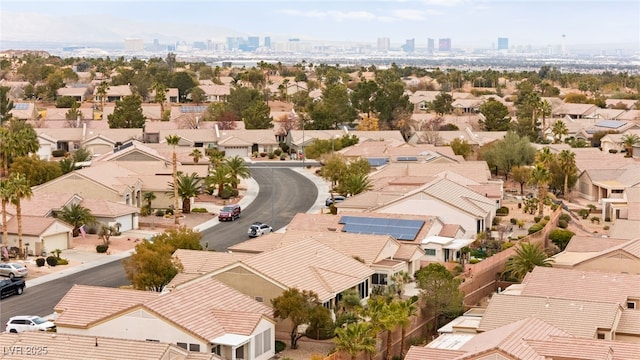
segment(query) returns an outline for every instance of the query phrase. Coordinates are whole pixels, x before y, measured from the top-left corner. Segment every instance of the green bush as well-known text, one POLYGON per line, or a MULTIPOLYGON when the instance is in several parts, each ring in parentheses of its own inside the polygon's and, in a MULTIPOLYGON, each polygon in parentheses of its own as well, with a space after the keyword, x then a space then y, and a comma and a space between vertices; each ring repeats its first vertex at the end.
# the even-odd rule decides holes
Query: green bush
POLYGON ((587 209, 581 209, 580 211, 579 209, 578 215, 584 219, 587 219, 588 215, 589 217, 590 211, 587 209))
POLYGON ((58 261, 57 257, 53 256, 48 256, 46 259, 46 263, 50 266, 56 266, 58 263, 58 261))
POLYGON ((68 265, 68 260, 63 258, 59 258, 58 260, 57 258, 57 265, 68 265))
POLYGON ((509 214, 509 208, 504 206, 499 208, 496 211, 496 215, 501 216, 505 216, 509 214))
POLYGON ((286 160, 286 155, 285 154, 281 154, 280 156, 280 160, 286 160))
POLYGON ((74 97, 70 96, 62 96, 57 98, 55 104, 56 108, 71 108, 78 105, 78 104, 74 97))
POLYGON ((568 222, 565 220, 559 220, 558 223, 558 227, 563 228, 561 229, 566 229, 568 226, 568 222))
POLYGON ((195 213, 208 213, 208 210, 205 208, 194 208, 190 210, 192 211, 190 212, 195 213))
POLYGON ((273 154, 277 157, 278 157, 282 154, 282 150, 280 149, 275 149, 273 152, 273 154))
POLYGON ((545 215, 547 216, 544 216, 544 220, 549 221, 550 220, 550 216, 549 215, 545 215))
POLYGON ((46 262, 45 258, 37 258, 36 260, 36 264, 39 268, 40 267, 44 266, 46 262))
POLYGON ((259 157, 260 153, 259 155, 259 152, 256 151, 252 153, 252 156, 256 158, 259 157))
POLYGON ((158 209, 155 211, 155 215, 159 217, 161 217, 165 215, 165 211, 162 209, 158 209))
POLYGON ((516 218, 512 218, 511 217, 510 222, 512 225, 516 225, 517 224, 517 220, 516 218))
POLYGON ((279 145, 283 152, 288 153, 289 151, 289 147, 285 142, 281 141, 280 143, 279 141, 279 145))
POLYGON ((273 159, 277 156, 273 153, 275 152, 272 152, 268 153, 268 157, 269 159, 273 159))
POLYGON ((532 225, 528 230, 528 234, 532 234, 537 232, 543 229, 544 225, 543 225, 539 223, 532 225))
POLYGON ((603 230, 608 230, 611 228, 607 225, 606 224, 603 228, 603 230))
POLYGON ((275 342, 275 353, 279 353, 286 349, 286 345, 283 341, 277 340, 275 342))
POLYGON ((166 209, 165 211, 165 215, 173 215, 174 213, 173 209, 166 209))
POLYGON ((108 245, 100 244, 96 246, 96 251, 99 253, 106 253, 108 250, 108 245))
POLYGON ((553 229, 549 234, 549 239, 562 251, 564 250, 571 239, 574 235, 574 233, 568 230, 562 229, 553 229))
POLYGON ((594 216, 590 218, 591 223, 597 223, 599 224, 600 222, 600 218, 598 216, 594 216))
POLYGON ((471 264, 475 264, 480 262, 480 260, 475 258, 473 258, 469 260, 470 265, 471 264))
POLYGON ((571 221, 571 217, 570 215, 566 213, 562 213, 559 217, 559 220, 563 220, 567 222, 567 223, 571 221))
POLYGON ((495 216, 497 217, 494 217, 492 221, 492 225, 497 226, 495 225, 499 225, 502 219, 502 218, 495 216))
POLYGON ((66 155, 66 151, 63 149, 57 149, 52 151, 52 156, 55 157, 64 157, 66 155))
POLYGON ((537 223, 539 223, 540 222, 542 218, 539 216, 535 216, 534 218, 534 222, 537 223))

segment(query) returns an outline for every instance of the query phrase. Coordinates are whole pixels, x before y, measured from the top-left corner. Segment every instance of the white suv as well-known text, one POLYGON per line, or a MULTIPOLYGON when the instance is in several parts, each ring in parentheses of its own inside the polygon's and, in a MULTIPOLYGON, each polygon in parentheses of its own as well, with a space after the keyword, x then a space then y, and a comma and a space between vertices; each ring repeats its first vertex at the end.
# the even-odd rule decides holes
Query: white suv
POLYGON ((28 331, 55 331, 56 327, 54 323, 37 316, 15 316, 10 318, 6 325, 6 332, 14 333, 18 333, 28 331))
POLYGON ((257 237, 273 231, 271 226, 268 225, 260 222, 256 222, 252 224, 248 230, 248 236, 251 237, 257 237))

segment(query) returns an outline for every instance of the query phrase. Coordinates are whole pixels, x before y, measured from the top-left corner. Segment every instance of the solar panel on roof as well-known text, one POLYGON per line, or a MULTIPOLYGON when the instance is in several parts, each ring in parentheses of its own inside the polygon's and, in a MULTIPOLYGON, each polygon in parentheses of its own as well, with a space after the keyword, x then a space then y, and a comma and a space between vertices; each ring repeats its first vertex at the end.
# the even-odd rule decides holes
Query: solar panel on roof
POLYGON ((14 109, 17 110, 27 110, 29 108, 29 104, 27 103, 16 103, 18 104, 14 104, 14 109))
POLYGON ((405 161, 417 161, 417 157, 403 156, 398 156, 396 160, 400 162, 405 161))
POLYGON ((182 114, 183 113, 200 113, 205 111, 206 110, 206 106, 181 106, 180 110, 182 114))
POLYGON ((594 124, 599 127, 603 127, 615 129, 620 127, 626 124, 627 123, 623 121, 611 120, 604 120, 594 124))
POLYGON ((385 165, 390 160, 387 158, 367 158, 367 159, 371 166, 375 166, 373 167, 385 165))
POLYGON ((343 224, 342 232, 363 234, 384 235, 392 236, 397 239, 402 240, 415 240, 418 233, 424 224, 423 220, 392 219, 386 218, 360 217, 352 216, 342 216, 338 223, 343 224))

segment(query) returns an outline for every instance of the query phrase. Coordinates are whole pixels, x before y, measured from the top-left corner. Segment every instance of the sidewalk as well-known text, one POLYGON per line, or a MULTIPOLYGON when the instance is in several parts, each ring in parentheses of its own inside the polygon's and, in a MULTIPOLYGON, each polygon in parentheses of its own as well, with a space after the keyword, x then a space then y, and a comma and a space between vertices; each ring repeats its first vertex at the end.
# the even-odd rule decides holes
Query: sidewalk
MULTIPOLYGON (((120 261, 133 253, 133 249, 115 252, 110 255, 104 254, 100 254, 92 250, 84 249, 77 248, 64 250, 62 256, 71 263, 78 264, 73 266, 66 265, 62 265, 53 269, 51 273, 39 276, 32 279, 27 278, 27 286, 32 287, 92 268, 97 267, 115 261, 120 261)), ((318 195, 315 203, 306 211, 309 213, 319 213, 324 205, 324 201, 328 195, 329 188, 328 183, 305 168, 293 168, 293 170, 306 177, 314 183, 318 189, 318 195)), ((252 178, 245 180, 247 187, 247 191, 243 194, 243 198, 238 203, 243 208, 248 207, 255 199, 259 192, 259 184, 252 178)), ((163 230, 139 230, 124 231, 119 238, 144 239, 148 239, 163 230)), ((194 226, 193 230, 202 231, 217 225, 219 222, 216 216, 199 225, 194 226)), ((209 212, 218 213, 222 206, 211 203, 198 203, 198 207, 205 207, 209 212)), ((38 271, 34 264, 29 264, 30 271, 38 271)), ((285 231, 286 225, 277 231, 281 232, 285 231)))

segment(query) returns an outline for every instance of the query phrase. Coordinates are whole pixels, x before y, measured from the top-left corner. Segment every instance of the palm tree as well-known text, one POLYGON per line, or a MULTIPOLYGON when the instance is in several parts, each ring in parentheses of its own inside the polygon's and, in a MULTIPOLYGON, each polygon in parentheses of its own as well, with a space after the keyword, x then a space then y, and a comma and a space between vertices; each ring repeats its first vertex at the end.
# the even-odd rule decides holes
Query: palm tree
POLYGON ((544 203, 546 196, 547 185, 551 179, 551 175, 549 171, 545 166, 539 163, 531 170, 531 176, 529 182, 538 186, 538 215, 541 216, 543 215, 544 203))
POLYGON ((218 191, 217 196, 222 198, 222 193, 225 185, 231 182, 229 167, 222 165, 220 165, 210 172, 209 176, 205 179, 205 183, 209 186, 216 186, 218 191))
POLYGON ((18 242, 19 252, 22 256, 23 247, 22 230, 22 225, 21 202, 22 199, 31 199, 32 191, 30 186, 29 181, 25 175, 21 173, 12 173, 9 179, 9 187, 13 193, 11 201, 16 207, 16 214, 18 229, 18 242))
POLYGON ((364 352, 372 356, 376 350, 376 335, 373 327, 371 323, 363 322, 358 322, 349 324, 342 328, 337 328, 335 331, 336 337, 333 339, 336 344, 336 350, 347 352, 350 356, 351 360, 356 360, 359 353, 364 352))
MULTIPOLYGON (((194 172, 190 175, 185 175, 181 173, 178 176, 177 184, 179 197, 182 199, 182 213, 190 213, 191 205, 191 199, 201 193, 201 184, 203 180, 199 178, 197 173, 194 172)), ((169 187, 172 188, 174 187, 172 183, 169 183, 169 187)))
POLYGON ((72 157, 66 157, 59 162, 59 165, 61 169, 63 174, 66 174, 71 172, 75 170, 76 164, 75 159, 72 157))
POLYGON ((101 82, 96 91, 96 95, 100 96, 101 106, 100 110, 104 112, 104 105, 109 87, 108 82, 107 84, 105 81, 101 82))
POLYGON ((199 161, 203 156, 202 152, 198 149, 194 149, 190 154, 190 155, 193 159, 194 163, 198 163, 199 161))
POLYGON ((575 157, 575 153, 569 150, 562 150, 558 157, 560 165, 564 172, 564 180, 563 195, 566 200, 569 193, 568 183, 570 174, 571 176, 577 171, 577 167, 575 157))
POLYGON ((143 198, 145 202, 146 201, 149 212, 151 211, 152 205, 152 201, 156 199, 157 198, 155 194, 156 193, 149 191, 151 192, 146 192, 143 194, 143 198))
POLYGON ((553 125, 552 127, 552 131, 554 138, 554 143, 560 143, 562 136, 564 136, 568 135, 569 131, 565 123, 561 120, 557 120, 553 125))
POLYGON ((160 82, 155 82, 152 86, 152 88, 155 92, 155 94, 153 102, 158 103, 160 104, 161 110, 161 117, 164 116, 164 110, 165 112, 164 104, 166 100, 166 92, 167 90, 166 85, 160 82))
POLYGON ((399 324, 401 327, 401 353, 400 357, 404 359, 405 353, 405 346, 406 328, 410 323, 410 318, 415 315, 416 315, 418 308, 415 303, 412 299, 408 299, 398 302, 398 309, 400 313, 399 320, 399 324))
POLYGON ((179 226, 178 209, 178 197, 177 174, 177 155, 175 149, 179 142, 181 138, 180 136, 173 134, 175 135, 170 135, 165 138, 168 144, 173 147, 172 160, 173 170, 172 174, 173 178, 174 204, 174 223, 179 226))
POLYGON ((11 200, 13 195, 13 191, 10 186, 10 183, 8 179, 0 179, 0 197, 1 203, 2 221, 3 227, 2 231, 3 241, 3 246, 8 247, 9 243, 8 242, 8 236, 7 217, 6 206, 11 200))
POLYGON ((622 137, 621 146, 622 144, 627 151, 626 157, 632 157, 633 155, 633 147, 638 144, 640 143, 640 138, 638 135, 634 134, 626 134, 622 137))
POLYGON ((551 163, 553 162, 555 155, 548 146, 545 146, 545 147, 538 151, 535 156, 535 162, 543 165, 544 167, 548 169, 551 163))
POLYGON ((73 226, 73 235, 74 237, 79 235, 79 228, 83 225, 96 224, 96 217, 92 214, 90 209, 86 208, 79 204, 72 204, 65 207, 57 214, 57 218, 73 226))
POLYGON ((535 244, 527 242, 522 242, 515 248, 515 255, 509 258, 505 266, 505 272, 509 273, 514 277, 521 281, 527 273, 533 270, 537 266, 549 267, 553 264, 553 259, 548 257, 547 255, 541 247, 535 244))
POLYGON ((541 117, 542 115, 541 137, 541 142, 544 143, 545 141, 544 136, 546 125, 546 117, 551 115, 552 111, 552 108, 550 103, 543 99, 541 99, 538 105, 538 112, 539 110, 541 117))
POLYGON ((226 159, 225 164, 229 170, 229 174, 234 181, 232 183, 233 189, 237 189, 237 187, 240 181, 239 178, 246 179, 251 176, 251 172, 245 160, 239 156, 236 155, 234 158, 226 159))
POLYGON ((347 173, 341 180, 338 186, 338 192, 346 196, 359 194, 372 188, 372 186, 367 174, 357 173, 347 173))
POLYGON ((400 311, 397 299, 386 305, 383 309, 383 315, 381 316, 379 324, 380 324, 382 329, 386 331, 387 335, 387 341, 386 339, 387 347, 386 360, 392 360, 392 338, 393 332, 396 328, 396 327, 402 323, 403 315, 400 311))

